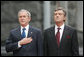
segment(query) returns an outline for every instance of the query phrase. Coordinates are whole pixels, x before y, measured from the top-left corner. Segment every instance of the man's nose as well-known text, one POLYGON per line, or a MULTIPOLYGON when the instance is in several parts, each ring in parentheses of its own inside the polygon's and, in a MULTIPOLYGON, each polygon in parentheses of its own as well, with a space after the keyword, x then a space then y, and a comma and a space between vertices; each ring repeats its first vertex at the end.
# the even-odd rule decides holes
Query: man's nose
POLYGON ((24 19, 24 17, 23 17, 20 19, 24 19))
POLYGON ((59 15, 60 14, 55 15, 58 17, 59 15))

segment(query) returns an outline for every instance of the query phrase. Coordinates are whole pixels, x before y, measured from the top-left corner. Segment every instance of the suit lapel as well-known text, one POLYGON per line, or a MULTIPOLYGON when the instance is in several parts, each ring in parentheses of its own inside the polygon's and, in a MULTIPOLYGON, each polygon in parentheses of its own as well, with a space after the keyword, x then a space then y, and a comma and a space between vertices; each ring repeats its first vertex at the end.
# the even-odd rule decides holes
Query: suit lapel
POLYGON ((55 27, 56 26, 52 27, 51 32, 51 37, 55 45, 57 46, 57 40, 55 36, 55 27))
MULTIPOLYGON (((21 27, 19 26, 16 30, 14 34, 15 34, 15 35, 18 39, 18 40, 22 39, 21 36, 21 27)), ((33 30, 31 26, 29 26, 29 29, 27 37, 31 37, 33 33, 33 30)))
POLYGON ((62 37, 60 42, 60 46, 61 46, 65 39, 67 34, 67 30, 66 25, 65 25, 62 37))
POLYGON ((29 29, 27 37, 32 37, 33 31, 32 27, 30 26, 29 25, 29 29))
POLYGON ((20 28, 21 30, 20 25, 16 30, 14 34, 15 34, 15 35, 18 39, 19 41, 21 38, 21 32, 20 28))

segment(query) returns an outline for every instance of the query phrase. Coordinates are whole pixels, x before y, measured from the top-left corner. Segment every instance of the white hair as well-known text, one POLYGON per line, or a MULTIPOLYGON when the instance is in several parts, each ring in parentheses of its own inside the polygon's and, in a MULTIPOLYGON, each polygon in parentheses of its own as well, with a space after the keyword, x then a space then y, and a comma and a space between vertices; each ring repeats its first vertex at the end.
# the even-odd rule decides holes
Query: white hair
POLYGON ((27 12, 28 16, 31 17, 31 15, 29 11, 24 9, 21 9, 18 13, 18 17, 19 15, 19 13, 24 11, 27 12))

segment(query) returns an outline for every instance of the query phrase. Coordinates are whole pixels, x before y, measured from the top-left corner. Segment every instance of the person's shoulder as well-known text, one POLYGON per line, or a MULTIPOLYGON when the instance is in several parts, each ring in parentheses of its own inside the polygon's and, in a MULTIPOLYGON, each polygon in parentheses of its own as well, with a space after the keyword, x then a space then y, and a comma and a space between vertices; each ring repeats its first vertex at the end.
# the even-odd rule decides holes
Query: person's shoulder
POLYGON ((54 30, 55 27, 53 26, 44 30, 45 31, 50 31, 54 30))
POLYGON ((68 25, 66 25, 67 30, 73 31, 77 31, 76 30, 75 28, 68 25))
POLYGON ((18 25, 17 27, 12 29, 10 32, 13 32, 17 31, 20 27, 18 25))
POLYGON ((35 27, 29 26, 31 27, 33 31, 41 31, 41 29, 35 27))

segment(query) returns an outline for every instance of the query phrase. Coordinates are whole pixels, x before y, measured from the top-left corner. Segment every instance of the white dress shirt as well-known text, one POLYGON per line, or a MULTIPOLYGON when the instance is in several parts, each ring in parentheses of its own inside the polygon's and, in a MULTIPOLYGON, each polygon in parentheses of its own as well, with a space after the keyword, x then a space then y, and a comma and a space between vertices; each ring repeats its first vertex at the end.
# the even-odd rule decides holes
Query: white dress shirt
MULTIPOLYGON (((25 28, 26 30, 25 29, 26 36, 27 38, 29 26, 28 24, 25 28)), ((24 27, 21 26, 21 34, 22 36, 23 29, 24 27)))
MULTIPOLYGON (((60 42, 63 34, 64 28, 64 24, 61 26, 60 27, 62 29, 59 30, 60 34, 60 42)), ((58 28, 57 30, 58 26, 56 24, 55 27, 55 36, 58 30, 58 28)))
MULTIPOLYGON (((26 28, 25 33, 26 33, 26 37, 27 37, 29 28, 29 26, 28 24, 25 28, 26 28)), ((22 29, 25 27, 23 27, 21 26, 21 36, 23 31, 22 29)), ((19 42, 18 43, 18 48, 22 47, 21 46, 19 42)))

